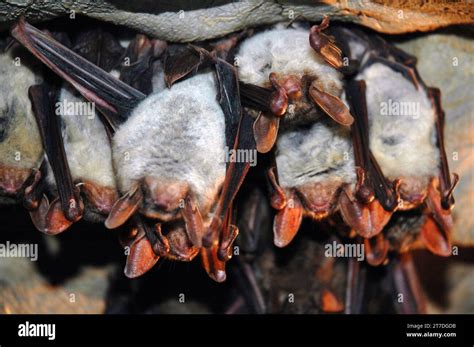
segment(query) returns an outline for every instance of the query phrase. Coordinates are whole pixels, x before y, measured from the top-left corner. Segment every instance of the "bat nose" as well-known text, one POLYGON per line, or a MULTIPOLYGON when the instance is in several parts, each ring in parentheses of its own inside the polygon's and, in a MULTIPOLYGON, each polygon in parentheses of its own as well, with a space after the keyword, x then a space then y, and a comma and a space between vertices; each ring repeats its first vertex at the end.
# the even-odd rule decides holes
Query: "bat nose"
POLYGON ((184 199, 188 191, 188 183, 177 181, 165 181, 162 179, 158 179, 154 177, 146 177, 144 181, 144 188, 146 201, 153 204, 155 208, 163 211, 170 212, 180 207, 184 207, 184 199))
POLYGON ((30 173, 28 169, 21 169, 4 167, 0 167, 0 191, 7 195, 15 195, 19 193, 24 183, 27 179, 30 173))
POLYGON ((332 197, 332 193, 331 186, 326 186, 320 183, 316 183, 310 186, 301 187, 301 189, 298 189, 299 194, 303 197, 304 204, 311 211, 316 213, 325 212, 329 209, 332 197))
POLYGON ((402 200, 408 201, 408 202, 416 204, 423 202, 427 194, 427 189, 426 191, 427 183, 423 181, 425 180, 414 177, 409 177, 401 180, 399 189, 402 200))

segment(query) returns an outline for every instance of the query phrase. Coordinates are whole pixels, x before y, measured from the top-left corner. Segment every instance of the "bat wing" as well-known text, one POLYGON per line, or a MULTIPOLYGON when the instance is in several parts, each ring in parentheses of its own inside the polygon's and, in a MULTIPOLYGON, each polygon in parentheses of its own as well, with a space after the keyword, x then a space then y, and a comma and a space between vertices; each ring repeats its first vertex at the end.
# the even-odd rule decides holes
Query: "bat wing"
POLYGON ((86 99, 112 114, 119 116, 125 119, 140 101, 144 99, 146 96, 85 59, 71 50, 67 48, 46 34, 40 31, 26 22, 22 19, 11 29, 12 36, 28 49, 28 50, 62 78, 72 84, 86 99))

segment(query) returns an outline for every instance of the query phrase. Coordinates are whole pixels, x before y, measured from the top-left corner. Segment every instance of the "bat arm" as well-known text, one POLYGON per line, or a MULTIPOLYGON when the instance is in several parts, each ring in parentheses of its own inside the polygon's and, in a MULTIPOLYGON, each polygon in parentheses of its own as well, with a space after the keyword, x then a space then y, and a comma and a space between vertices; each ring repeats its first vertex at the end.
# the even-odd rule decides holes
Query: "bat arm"
POLYGON ((11 31, 12 36, 23 45, 36 57, 62 78, 70 83, 89 101, 95 103, 101 108, 126 117, 129 113, 139 102, 145 98, 145 95, 124 83, 90 62, 39 30, 27 23, 22 18, 18 23, 14 25, 11 31))

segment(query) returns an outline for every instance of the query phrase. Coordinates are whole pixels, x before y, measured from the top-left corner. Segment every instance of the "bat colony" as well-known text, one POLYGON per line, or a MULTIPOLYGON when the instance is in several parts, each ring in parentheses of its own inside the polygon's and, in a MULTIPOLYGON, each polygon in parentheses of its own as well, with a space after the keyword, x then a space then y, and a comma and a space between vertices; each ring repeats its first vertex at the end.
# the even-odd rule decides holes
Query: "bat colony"
POLYGON ((375 266, 387 263, 390 254, 403 253, 420 245, 441 256, 450 256, 453 200, 452 191, 459 178, 449 172, 443 140, 444 116, 438 89, 426 86, 416 70, 416 59, 374 35, 337 25, 330 26, 327 16, 319 25, 285 28, 280 26, 251 35, 246 32, 197 46, 172 44, 138 35, 124 50, 113 37, 103 37, 104 46, 86 49, 95 35, 80 35, 74 43, 38 30, 22 20, 11 29, 12 36, 34 55, 35 59, 17 44, 0 56, 1 81, 0 90, 5 97, 0 101, 0 201, 4 204, 20 201, 27 208, 36 227, 47 235, 60 233, 82 218, 103 224, 110 229, 120 228, 120 240, 129 250, 125 271, 127 277, 137 277, 149 270, 161 258, 188 262, 200 254, 203 266, 211 278, 219 282, 226 279, 225 264, 232 256, 234 242, 238 234, 235 198, 251 166, 250 160, 233 160, 228 151, 259 152, 262 159, 257 167, 266 177, 270 204, 275 212, 273 228, 275 246, 285 247, 295 238, 304 217, 317 221, 333 221, 335 232, 344 234, 348 243, 364 244, 366 262, 375 266), (67 102, 78 104, 86 100, 96 105, 83 116, 67 109, 67 102), (417 227, 400 232, 400 224, 389 222, 400 218, 417 227), (41 70, 38 60, 55 72, 61 80, 41 70), (15 57, 21 57, 21 65, 11 64, 15 57), (121 65, 124 54, 131 64, 121 65), (57 102, 64 106, 55 111, 57 102))

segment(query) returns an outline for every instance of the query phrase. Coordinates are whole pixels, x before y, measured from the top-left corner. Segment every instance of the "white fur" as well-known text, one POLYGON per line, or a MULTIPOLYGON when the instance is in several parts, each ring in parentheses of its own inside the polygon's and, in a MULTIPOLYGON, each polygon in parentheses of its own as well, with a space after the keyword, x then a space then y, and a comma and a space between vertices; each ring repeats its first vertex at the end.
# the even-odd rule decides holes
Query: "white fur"
POLYGON ((268 79, 271 72, 283 75, 293 75, 301 78, 304 75, 311 75, 318 78, 324 91, 340 91, 342 88, 341 75, 336 70, 326 63, 322 57, 312 49, 309 43, 309 30, 289 29, 273 29, 257 34, 243 42, 236 57, 237 57, 239 77, 243 82, 255 84, 261 86, 267 86, 269 82, 268 79))
POLYGON ((145 177, 150 176, 158 179, 188 182, 201 203, 208 202, 213 199, 225 176, 224 150, 225 144, 225 125, 223 113, 216 99, 217 92, 213 73, 209 72, 195 76, 175 84, 172 88, 151 95, 139 104, 125 124, 123 124, 114 137, 113 146, 113 154, 119 188, 122 192, 126 192, 135 184, 145 177))
MULTIPOLYGON (((111 145, 104 127, 96 110, 93 117, 86 115, 73 115, 61 113, 62 125, 62 134, 67 158, 73 181, 77 182, 88 181, 103 187, 115 188, 115 181, 112 163, 111 145)), ((84 98, 74 95, 69 86, 61 89, 59 102, 85 102, 84 98)), ((48 181, 53 182, 52 173, 49 169, 48 181)))
POLYGON ((0 140, 0 165, 26 169, 38 167, 41 161, 43 152, 41 139, 31 107, 30 101, 28 97, 28 88, 32 85, 41 81, 41 77, 35 74, 29 67, 28 58, 14 50, 0 55, 0 74, 1 78, 0 89, 0 130, 5 133, 0 140), (14 59, 18 56, 21 63, 18 67, 14 63, 14 59), (20 160, 16 160, 18 152, 20 155, 20 160))
POLYGON ((278 170, 280 183, 284 188, 297 187, 305 184, 337 180, 347 184, 355 181, 353 152, 350 133, 348 129, 326 121, 322 121, 314 124, 309 128, 301 128, 284 133, 279 136, 277 144, 277 154, 276 159, 278 170), (330 169, 328 173, 323 172, 330 169))
POLYGON ((437 173, 439 153, 435 140, 435 113, 427 94, 422 88, 416 90, 412 83, 405 78, 401 74, 382 64, 378 63, 372 65, 360 73, 356 78, 365 80, 367 88, 366 92, 369 118, 370 134, 370 148, 386 176, 391 179, 403 176, 429 176, 437 173), (399 116, 393 115, 381 115, 381 103, 388 103, 390 99, 397 102, 410 102, 414 105, 419 105, 420 114, 399 116))
POLYGON ((163 66, 160 62, 160 64, 158 64, 156 69, 152 77, 152 88, 154 93, 159 92, 166 89, 166 85, 165 83, 163 66))

